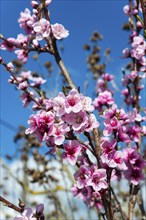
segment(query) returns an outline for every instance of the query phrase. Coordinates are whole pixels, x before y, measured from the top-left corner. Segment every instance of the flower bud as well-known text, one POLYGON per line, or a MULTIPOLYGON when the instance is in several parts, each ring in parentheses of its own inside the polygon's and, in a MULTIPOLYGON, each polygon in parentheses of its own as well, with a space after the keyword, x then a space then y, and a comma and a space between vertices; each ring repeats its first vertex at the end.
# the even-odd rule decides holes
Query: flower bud
POLYGON ((14 71, 14 67, 12 63, 13 62, 9 62, 7 65, 7 67, 8 67, 10 71, 14 71))
POLYGON ((23 81, 25 82, 20 83, 17 88, 20 90, 24 90, 27 89, 28 85, 27 81, 23 81))
POLYGON ((39 215, 43 213, 44 209, 44 204, 39 204, 38 206, 37 204, 36 210, 36 214, 39 215))
POLYGON ((33 8, 37 8, 39 4, 38 3, 37 1, 33 0, 31 1, 31 5, 33 8))
POLYGON ((45 3, 47 7, 51 2, 53 0, 46 0, 45 3))

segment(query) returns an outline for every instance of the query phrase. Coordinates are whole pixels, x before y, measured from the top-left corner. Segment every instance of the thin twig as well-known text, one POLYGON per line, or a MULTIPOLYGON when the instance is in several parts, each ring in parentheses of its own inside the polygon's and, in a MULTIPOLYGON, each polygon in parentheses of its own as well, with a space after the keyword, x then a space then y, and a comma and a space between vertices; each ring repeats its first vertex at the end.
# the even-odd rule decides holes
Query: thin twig
POLYGON ((140 0, 141 4, 142 11, 143 15, 144 25, 144 30, 146 30, 146 1, 144 0, 140 0))
POLYGON ((119 210, 120 213, 123 220, 128 220, 128 218, 125 213, 122 209, 120 202, 119 202, 117 197, 112 187, 110 187, 111 189, 111 191, 118 206, 119 210))
POLYGON ((0 202, 1 202, 6 206, 20 213, 24 212, 22 211, 24 210, 16 206, 7 200, 5 199, 1 196, 0 197, 0 202))
MULTIPOLYGON (((16 82, 15 84, 17 85, 21 84, 20 83, 12 70, 8 67, 6 63, 2 60, 0 63, 2 65, 6 68, 6 69, 11 75, 16 82)), ((26 88, 25 90, 21 90, 23 91, 28 95, 30 99, 36 103, 40 109, 43 109, 43 107, 33 96, 26 88)))

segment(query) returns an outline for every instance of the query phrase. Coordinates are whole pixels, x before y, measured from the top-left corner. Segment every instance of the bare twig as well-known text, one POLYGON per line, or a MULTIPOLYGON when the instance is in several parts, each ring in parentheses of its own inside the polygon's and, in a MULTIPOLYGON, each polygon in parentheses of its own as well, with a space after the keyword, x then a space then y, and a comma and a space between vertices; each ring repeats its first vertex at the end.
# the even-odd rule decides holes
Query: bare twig
POLYGON ((143 16, 144 24, 144 28, 146 31, 146 0, 140 0, 142 9, 143 16))
POLYGON ((24 210, 16 206, 7 200, 5 199, 1 196, 0 197, 0 202, 1 202, 6 206, 20 213, 24 212, 22 211, 24 210))
POLYGON ((119 211, 123 220, 128 220, 128 218, 125 213, 122 209, 121 205, 112 187, 111 186, 111 191, 116 202, 118 206, 119 211))

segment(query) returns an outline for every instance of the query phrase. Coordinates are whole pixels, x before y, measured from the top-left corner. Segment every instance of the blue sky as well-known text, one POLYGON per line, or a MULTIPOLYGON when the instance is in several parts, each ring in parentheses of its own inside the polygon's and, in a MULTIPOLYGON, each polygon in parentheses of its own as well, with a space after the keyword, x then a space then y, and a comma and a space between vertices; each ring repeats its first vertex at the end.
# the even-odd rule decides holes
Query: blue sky
MULTIPOLYGON (((121 51, 127 46, 128 38, 128 34, 121 30, 122 23, 127 21, 127 19, 123 12, 123 6, 128 2, 125 0, 109 0, 105 1, 93 0, 88 1, 78 0, 71 1, 69 0, 64 1, 60 0, 54 0, 50 6, 51 18, 52 23, 62 23, 70 32, 69 37, 63 41, 65 51, 62 56, 63 60, 70 71, 73 78, 77 85, 82 87, 86 72, 86 58, 87 54, 81 49, 85 42, 89 42, 90 35, 96 30, 98 31, 105 37, 101 43, 102 52, 108 47, 110 47, 112 51, 111 55, 112 59, 107 68, 107 72, 114 74, 118 82, 121 77, 121 67, 127 61, 121 60, 121 51)), ((19 99, 19 91, 15 90, 13 85, 8 84, 9 73, 2 67, 0 65, 0 79, 1 107, 0 118, 8 122, 17 128, 21 124, 27 125, 27 119, 32 112, 30 108, 24 109, 20 100, 19 99)), ((25 7, 30 8, 30 1, 22 0, 14 1, 2 0, 0 3, 0 32, 6 37, 12 37, 16 38, 18 33, 24 33, 22 29, 20 29, 17 20, 21 11, 24 11, 25 7)), ((0 130, 1 132, 1 154, 7 153, 15 150, 15 145, 13 142, 13 137, 15 133, 11 130, 2 125, 1 126, 0 130)), ((26 65, 27 68, 33 71, 40 71, 42 74, 45 70, 42 65, 41 62, 51 61, 52 57, 48 55, 40 55, 40 62, 39 62, 35 63, 31 58, 26 65)), ((5 51, 1 51, 1 55, 7 63, 11 61, 11 60, 16 58, 16 56, 5 51)), ((54 88, 56 78, 56 74, 55 75, 52 80, 48 79, 49 81, 47 85, 50 91, 54 88)), ((55 68, 56 73, 58 72, 58 68, 55 68)))

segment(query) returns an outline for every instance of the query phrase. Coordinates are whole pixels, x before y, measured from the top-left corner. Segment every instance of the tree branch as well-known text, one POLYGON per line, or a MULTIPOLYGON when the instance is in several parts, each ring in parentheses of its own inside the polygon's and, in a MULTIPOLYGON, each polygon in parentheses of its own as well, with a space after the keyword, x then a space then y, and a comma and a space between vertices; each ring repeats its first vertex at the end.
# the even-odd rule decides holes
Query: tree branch
POLYGON ((1 202, 6 206, 20 213, 24 212, 22 211, 24 210, 16 206, 7 200, 5 199, 1 196, 0 197, 0 202, 1 202))

